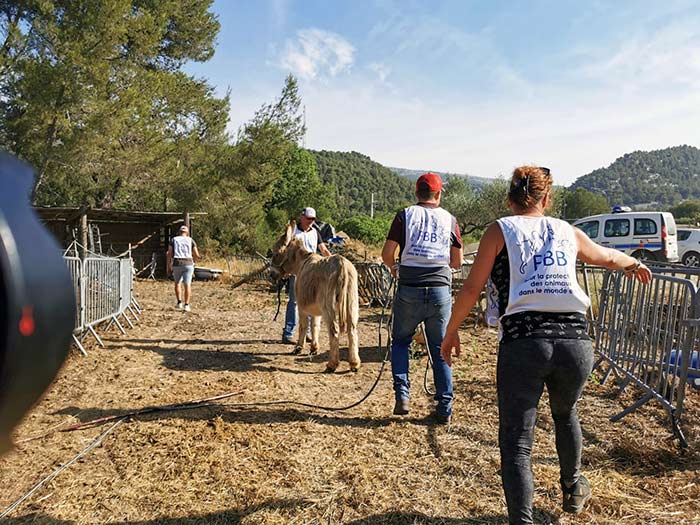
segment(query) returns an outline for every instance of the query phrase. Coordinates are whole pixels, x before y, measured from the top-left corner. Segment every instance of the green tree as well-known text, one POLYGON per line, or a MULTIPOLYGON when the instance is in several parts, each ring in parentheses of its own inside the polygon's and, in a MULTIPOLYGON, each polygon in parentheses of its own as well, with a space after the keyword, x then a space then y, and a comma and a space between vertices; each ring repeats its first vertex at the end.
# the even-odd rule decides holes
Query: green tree
POLYGON ((577 187, 572 191, 567 189, 564 195, 564 218, 568 220, 574 220, 579 218, 608 212, 610 208, 609 204, 605 196, 587 190, 581 187, 577 187))
POLYGON ((305 132, 297 81, 291 74, 286 79, 280 95, 275 101, 263 105, 250 120, 239 130, 235 144, 226 148, 207 183, 209 190, 203 197, 202 202, 208 214, 207 234, 219 249, 236 248, 266 252, 289 218, 296 218, 303 207, 314 206, 322 220, 332 220, 336 212, 333 184, 323 184, 319 176, 314 155, 298 146, 305 132))
POLYGON ((507 205, 507 193, 509 183, 503 179, 495 179, 491 182, 485 184, 478 190, 473 188, 467 181, 460 177, 447 177, 444 195, 440 204, 453 214, 457 219, 463 234, 472 238, 479 238, 488 224, 501 217, 512 214, 507 205))
POLYGON ((208 84, 184 74, 180 68, 188 61, 207 61, 213 54, 213 43, 220 24, 209 10, 212 0, 173 0, 9 1, 0 2, 0 91, 0 146, 34 164, 38 174, 33 193, 34 202, 45 204, 87 204, 106 207, 162 207, 172 197, 168 190, 183 177, 196 178, 202 170, 210 168, 208 158, 212 146, 225 143, 229 98, 217 99, 208 84))
POLYGON ((302 208, 312 205, 317 211, 318 216, 327 222, 333 221, 336 211, 336 205, 333 199, 334 188, 324 186, 319 176, 314 155, 306 149, 294 148, 291 153, 287 164, 281 176, 274 183, 271 196, 265 206, 266 210, 280 210, 286 219, 281 223, 268 221, 275 231, 281 230, 287 218, 297 216, 302 208))
POLYGON ((378 245, 384 242, 388 233, 393 217, 386 215, 377 216, 373 219, 366 215, 359 215, 349 218, 341 222, 338 227, 352 238, 358 239, 368 244, 378 245))
POLYGON ((687 222, 696 223, 700 218, 700 200, 686 200, 670 208, 669 210, 674 216, 678 222, 687 222))

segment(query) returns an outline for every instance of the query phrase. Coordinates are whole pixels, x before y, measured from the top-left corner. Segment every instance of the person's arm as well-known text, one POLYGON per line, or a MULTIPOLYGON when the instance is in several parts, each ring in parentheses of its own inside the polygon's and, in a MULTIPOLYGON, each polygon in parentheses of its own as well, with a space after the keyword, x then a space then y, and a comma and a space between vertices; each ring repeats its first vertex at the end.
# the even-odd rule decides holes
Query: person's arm
POLYGON ((452 348, 456 357, 461 353, 458 331, 460 325, 469 314, 477 301, 486 284, 493 267, 496 257, 505 244, 502 232, 497 223, 492 223, 486 231, 480 242, 476 258, 465 283, 457 295, 452 312, 441 347, 441 355, 450 367, 452 363, 452 348))
POLYGON ((614 270, 624 270, 628 275, 633 276, 639 281, 645 284, 651 281, 652 274, 649 268, 638 260, 620 251, 613 249, 601 246, 595 243, 581 230, 574 227, 575 236, 578 247, 578 259, 586 263, 614 270))
POLYGON ((198 262, 201 258, 201 257, 196 244, 193 240, 192 245, 193 262, 198 262))
POLYGON ((452 246, 450 249, 450 267, 454 269, 460 269, 462 265, 463 259, 463 251, 461 247, 459 248, 452 246))
POLYGON ((450 267, 454 269, 461 269, 463 262, 463 245, 461 236, 461 232, 458 224, 454 218, 454 230, 451 237, 453 237, 450 252, 450 267))
POLYGON ((320 243, 319 245, 318 243, 318 248, 322 255, 326 256, 327 257, 331 255, 331 253, 325 244, 326 243, 320 243))
POLYGON ((169 245, 166 255, 166 275, 170 275, 172 272, 172 263, 173 249, 172 245, 169 245))
POLYGON ((398 212, 395 216, 390 227, 385 243, 382 249, 381 257, 383 262, 389 269, 393 277, 397 278, 397 268, 396 261, 402 245, 405 241, 405 234, 404 227, 405 216, 404 212, 398 212))
POLYGON ((381 255, 383 263, 389 268, 392 276, 396 279, 396 271, 395 264, 396 254, 399 247, 399 243, 390 239, 387 239, 382 249, 382 253, 381 255))

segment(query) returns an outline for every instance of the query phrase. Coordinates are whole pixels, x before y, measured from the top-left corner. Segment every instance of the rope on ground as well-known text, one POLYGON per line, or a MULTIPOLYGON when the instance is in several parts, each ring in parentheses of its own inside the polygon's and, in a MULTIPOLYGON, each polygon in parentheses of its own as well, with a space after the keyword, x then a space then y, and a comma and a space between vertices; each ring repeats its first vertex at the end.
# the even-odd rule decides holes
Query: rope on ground
MULTIPOLYGON (((150 407, 126 413, 104 417, 68 426, 57 431, 64 432, 82 429, 106 423, 118 419, 132 417, 154 412, 182 410, 210 406, 225 406, 233 408, 245 408, 257 406, 267 406, 284 405, 299 406, 327 411, 345 411, 361 404, 372 394, 379 382, 388 361, 391 346, 389 338, 379 372, 374 382, 366 394, 359 400, 349 405, 338 407, 319 405, 292 400, 258 401, 239 403, 211 403, 216 401, 241 394, 242 392, 233 392, 199 400, 170 405, 150 407)), ((378 326, 378 348, 381 352, 384 347, 382 340, 383 321, 386 314, 386 306, 383 306, 378 326)), ((390 316, 389 324, 391 321, 393 316, 390 316)))
POLYGON ((243 391, 239 391, 219 395, 207 398, 175 404, 148 407, 133 411, 110 416, 107 416, 75 424, 59 429, 60 432, 67 432, 86 428, 102 424, 119 419, 129 418, 145 414, 163 411, 169 411, 184 410, 216 405, 213 401, 229 398, 243 393, 243 391))
POLYGON ((89 445, 80 452, 72 459, 68 462, 52 472, 38 483, 28 492, 17 500, 3 511, 0 515, 0 519, 2 519, 21 505, 24 501, 30 497, 42 486, 49 481, 53 479, 60 473, 101 443, 107 435, 108 435, 127 418, 121 418, 89 444, 89 445))

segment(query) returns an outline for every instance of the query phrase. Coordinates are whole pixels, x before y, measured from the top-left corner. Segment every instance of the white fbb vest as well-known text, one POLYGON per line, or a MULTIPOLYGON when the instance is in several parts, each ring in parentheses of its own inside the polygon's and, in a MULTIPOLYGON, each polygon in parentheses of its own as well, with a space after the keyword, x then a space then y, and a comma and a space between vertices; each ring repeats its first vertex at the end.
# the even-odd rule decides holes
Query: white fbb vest
POLYGON ((451 214, 442 208, 431 208, 415 205, 405 209, 405 245, 401 257, 401 265, 425 267, 442 266, 448 266, 450 262, 451 235, 453 228, 453 218, 451 214))
POLYGON ((585 313, 590 305, 590 300, 578 284, 576 273, 576 261, 578 249, 573 227, 564 221, 548 217, 511 216, 502 218, 497 221, 503 233, 507 249, 510 268, 510 279, 509 300, 504 316, 524 311, 563 312, 574 312, 585 313))
POLYGON ((297 225, 293 238, 302 240, 303 245, 305 249, 312 253, 316 253, 318 245, 318 234, 316 230, 312 226, 309 230, 305 232, 299 229, 297 225))

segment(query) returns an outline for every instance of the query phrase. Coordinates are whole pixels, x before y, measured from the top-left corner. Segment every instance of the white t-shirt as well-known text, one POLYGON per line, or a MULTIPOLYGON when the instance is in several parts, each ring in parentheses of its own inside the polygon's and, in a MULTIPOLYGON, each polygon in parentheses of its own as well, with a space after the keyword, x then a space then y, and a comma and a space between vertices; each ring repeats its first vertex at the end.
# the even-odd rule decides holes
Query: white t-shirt
POLYGON ((173 259, 187 259, 191 260, 193 256, 192 253, 192 249, 196 244, 191 237, 182 235, 177 236, 172 238, 171 244, 173 249, 173 259))
POLYGON ((296 225, 294 236, 295 239, 299 239, 302 241, 304 248, 308 251, 312 253, 316 253, 318 247, 319 237, 318 231, 312 226, 308 231, 304 232, 296 225))

